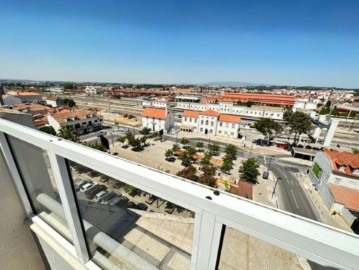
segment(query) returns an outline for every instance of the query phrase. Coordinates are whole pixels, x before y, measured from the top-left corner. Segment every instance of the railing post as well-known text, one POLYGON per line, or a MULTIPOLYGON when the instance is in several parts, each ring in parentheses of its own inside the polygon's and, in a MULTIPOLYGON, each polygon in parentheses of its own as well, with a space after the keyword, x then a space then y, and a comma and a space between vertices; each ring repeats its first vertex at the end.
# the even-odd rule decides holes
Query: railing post
POLYGON ((73 239, 73 243, 75 247, 76 253, 78 257, 82 263, 86 263, 89 259, 89 255, 87 247, 81 219, 79 213, 77 206, 76 198, 73 190, 69 171, 66 162, 65 158, 56 155, 53 151, 48 151, 49 158, 61 200, 63 208, 67 223, 73 239))
POLYGON ((22 202, 26 212, 27 217, 29 217, 33 215, 33 210, 27 194, 20 175, 15 161, 7 140, 5 134, 2 132, 0 132, 0 147, 2 150, 4 158, 8 167, 13 180, 17 189, 22 202))
POLYGON ((191 269, 204 269, 215 270, 218 254, 218 249, 220 245, 222 228, 222 224, 216 222, 216 218, 215 214, 205 211, 200 213, 196 213, 195 218, 194 230, 193 241, 193 248, 191 265, 191 269))

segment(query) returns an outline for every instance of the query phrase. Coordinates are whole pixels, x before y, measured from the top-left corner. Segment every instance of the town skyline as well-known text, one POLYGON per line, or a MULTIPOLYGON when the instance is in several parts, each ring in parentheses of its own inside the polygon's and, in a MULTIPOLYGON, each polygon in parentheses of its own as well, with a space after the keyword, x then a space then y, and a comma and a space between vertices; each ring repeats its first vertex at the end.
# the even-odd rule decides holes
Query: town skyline
POLYGON ((37 1, 30 3, 20 0, 3 3, 0 23, 5 26, 0 41, 0 74, 5 78, 27 78, 38 80, 122 82, 132 83, 201 84, 213 81, 246 81, 258 84, 283 85, 306 85, 335 87, 358 88, 359 61, 358 57, 359 39, 359 25, 355 11, 359 9, 357 1, 343 1, 340 5, 336 3, 304 1, 297 3, 281 1, 257 1, 253 3, 242 1, 212 1, 204 3, 195 0, 190 3, 161 1, 150 4, 143 0, 135 3, 131 1, 77 2, 63 1, 60 6, 55 3, 37 1))

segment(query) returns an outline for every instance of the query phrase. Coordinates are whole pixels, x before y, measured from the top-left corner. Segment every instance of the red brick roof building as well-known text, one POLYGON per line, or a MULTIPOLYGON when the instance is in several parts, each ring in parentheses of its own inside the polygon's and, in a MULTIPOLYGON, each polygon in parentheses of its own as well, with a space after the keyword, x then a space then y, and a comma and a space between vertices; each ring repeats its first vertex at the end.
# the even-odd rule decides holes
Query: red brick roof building
POLYGON ((295 96, 287 95, 262 94, 250 93, 224 93, 224 95, 219 95, 203 97, 201 100, 202 103, 228 102, 250 102, 267 105, 274 105, 293 106, 295 102, 295 96))

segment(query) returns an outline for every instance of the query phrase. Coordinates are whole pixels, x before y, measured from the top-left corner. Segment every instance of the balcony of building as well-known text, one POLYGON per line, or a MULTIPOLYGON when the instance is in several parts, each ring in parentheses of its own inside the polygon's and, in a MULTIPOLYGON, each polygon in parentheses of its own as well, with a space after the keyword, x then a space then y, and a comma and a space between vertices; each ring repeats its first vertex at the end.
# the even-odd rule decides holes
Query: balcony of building
POLYGON ((33 269, 44 267, 55 269, 304 269, 311 266, 335 269, 359 269, 359 238, 354 235, 308 219, 198 184, 133 162, 46 134, 25 126, 0 118, 0 144, 5 165, 1 169, 1 179, 7 187, 6 196, 0 198, 2 207, 6 201, 7 216, 0 221, 3 229, 0 233, 4 250, 10 250, 6 255, 0 255, 1 262, 6 259, 15 263, 34 263, 33 269), (113 205, 96 200, 97 192, 93 187, 88 189, 82 181, 97 184, 99 190, 109 190, 119 198, 117 202, 112 199, 113 205), (10 243, 17 243, 24 243, 21 247, 28 256, 16 254, 16 247, 10 243), (20 228, 18 233, 7 236, 16 222, 20 228), (11 211, 19 214, 10 219, 11 211), (24 218, 29 222, 23 223, 24 218))

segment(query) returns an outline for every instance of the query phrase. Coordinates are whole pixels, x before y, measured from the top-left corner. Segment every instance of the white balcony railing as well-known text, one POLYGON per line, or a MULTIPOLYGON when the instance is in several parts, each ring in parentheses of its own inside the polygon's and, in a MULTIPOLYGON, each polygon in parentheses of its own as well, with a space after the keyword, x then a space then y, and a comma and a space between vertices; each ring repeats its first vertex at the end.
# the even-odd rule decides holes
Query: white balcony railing
MULTIPOLYGON (((7 136, 11 136, 47 151, 56 181, 63 208, 57 211, 58 207, 55 203, 47 207, 66 218, 79 261, 85 263, 91 259, 86 244, 84 230, 92 224, 81 225, 82 220, 76 207, 76 199, 66 163, 66 159, 73 161, 150 193, 188 209, 195 213, 191 263, 191 269, 215 269, 220 248, 222 228, 226 225, 296 254, 309 260, 325 266, 342 269, 359 269, 359 238, 354 235, 311 220, 222 192, 216 195, 212 189, 154 169, 73 143, 5 120, 0 119, 0 145, 14 181, 18 189, 28 215, 32 215, 32 208, 24 188, 7 136)), ((46 206, 49 200, 46 196, 40 196, 39 200, 46 206)))

